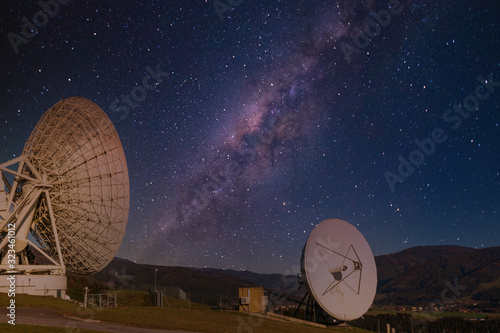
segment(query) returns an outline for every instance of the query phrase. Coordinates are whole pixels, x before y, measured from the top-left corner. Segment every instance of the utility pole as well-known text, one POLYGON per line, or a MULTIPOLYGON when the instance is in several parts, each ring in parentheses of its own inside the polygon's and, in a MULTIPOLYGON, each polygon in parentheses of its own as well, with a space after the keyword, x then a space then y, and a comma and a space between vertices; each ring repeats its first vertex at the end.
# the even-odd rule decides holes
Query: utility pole
POLYGON ((155 270, 155 294, 157 292, 156 283, 156 277, 158 269, 157 267, 155 270))
POLYGON ((84 300, 84 308, 88 307, 87 306, 87 297, 88 287, 83 288, 85 289, 84 300))

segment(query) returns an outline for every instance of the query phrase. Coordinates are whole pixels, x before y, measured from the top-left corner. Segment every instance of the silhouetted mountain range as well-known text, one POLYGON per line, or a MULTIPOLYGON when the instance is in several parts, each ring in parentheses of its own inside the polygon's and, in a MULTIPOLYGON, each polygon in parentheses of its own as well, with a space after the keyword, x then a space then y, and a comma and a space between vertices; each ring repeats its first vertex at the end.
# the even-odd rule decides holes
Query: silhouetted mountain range
MULTIPOLYGON (((477 249, 455 246, 425 246, 407 249, 400 252, 376 257, 378 276, 378 293, 377 302, 383 304, 407 304, 418 305, 444 297, 449 298, 475 299, 481 301, 488 301, 493 304, 500 302, 500 247, 477 249)), ((114 289, 154 289, 156 268, 156 283, 158 287, 169 286, 179 287, 187 293, 191 293, 192 300, 216 305, 221 294, 229 300, 237 299, 238 288, 248 286, 261 286, 269 290, 280 291, 289 296, 293 295, 297 296, 305 294, 305 287, 298 290, 299 284, 296 276, 285 276, 278 274, 261 274, 245 271, 160 266, 139 264, 124 259, 116 258, 101 272, 85 277, 70 274, 69 288, 76 283, 76 287, 80 288, 82 283, 92 283, 114 289)))
MULTIPOLYGON (((425 247, 414 247, 394 254, 384 255, 376 257, 378 276, 378 293, 387 296, 382 302, 412 304, 426 302, 443 298, 469 298, 479 300, 496 301, 490 296, 498 293, 500 285, 500 247, 477 249, 455 246, 427 246, 425 247)), ((497 297, 496 302, 500 301, 497 297)))

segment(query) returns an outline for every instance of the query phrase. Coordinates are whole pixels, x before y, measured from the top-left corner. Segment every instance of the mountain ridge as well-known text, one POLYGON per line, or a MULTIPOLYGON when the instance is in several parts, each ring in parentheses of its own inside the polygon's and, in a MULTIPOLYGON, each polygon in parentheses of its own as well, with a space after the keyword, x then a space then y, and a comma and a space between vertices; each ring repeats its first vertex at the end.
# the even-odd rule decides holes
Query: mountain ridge
MULTIPOLYGON (((500 246, 480 249, 450 245, 440 245, 436 246, 420 246, 407 249, 395 253, 376 256, 378 281, 377 292, 377 304, 423 304, 440 298, 445 288, 458 290, 458 297, 496 304, 500 301, 496 295, 500 294, 500 246)), ((304 287, 299 289, 300 283, 296 275, 267 274, 224 269, 204 268, 194 268, 175 266, 161 266, 149 264, 139 264, 127 259, 114 258, 105 269, 86 278, 116 289, 144 289, 153 288, 156 268, 156 286, 175 286, 191 294, 193 300, 215 305, 223 294, 230 302, 237 302, 238 287, 261 286, 271 291, 298 298, 306 292, 304 287)))

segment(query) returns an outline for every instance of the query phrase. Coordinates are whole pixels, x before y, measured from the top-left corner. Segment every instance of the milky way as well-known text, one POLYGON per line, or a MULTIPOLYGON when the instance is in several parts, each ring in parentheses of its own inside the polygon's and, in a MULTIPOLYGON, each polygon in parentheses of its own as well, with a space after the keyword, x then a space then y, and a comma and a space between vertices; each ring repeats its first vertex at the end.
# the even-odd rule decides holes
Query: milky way
MULTIPOLYGON (((305 145, 314 145, 323 130, 321 125, 326 115, 325 109, 327 102, 332 102, 330 97, 326 97, 316 92, 324 71, 330 70, 330 65, 321 59, 321 54, 334 52, 335 42, 349 31, 347 22, 348 14, 340 15, 339 9, 332 9, 328 15, 322 15, 319 24, 314 25, 306 34, 297 36, 303 41, 299 50, 289 55, 285 63, 272 64, 273 68, 255 77, 263 77, 258 83, 250 81, 235 102, 236 107, 212 136, 218 139, 211 142, 210 149, 191 161, 194 165, 190 172, 180 176, 179 185, 175 190, 178 199, 165 210, 165 215, 151 228, 161 231, 156 234, 154 244, 158 243, 168 247, 193 247, 180 240, 185 236, 204 241, 230 238, 231 233, 241 230, 245 224, 237 214, 231 216, 230 212, 240 205, 250 207, 251 195, 247 195, 255 186, 264 185, 276 176, 281 176, 288 171, 292 173, 292 163, 297 160, 296 155, 307 154, 305 145)), ((200 251, 204 248, 196 246, 194 251, 200 251)))
MULTIPOLYGON (((293 178, 297 171, 294 164, 301 160, 306 162, 310 159, 309 148, 318 144, 323 136, 335 137, 337 133, 327 133, 336 127, 324 127, 333 117, 346 118, 352 113, 348 100, 334 91, 340 91, 342 85, 358 86, 352 80, 350 71, 358 71, 360 59, 345 71, 346 64, 364 55, 360 52, 351 52, 356 46, 366 48, 368 39, 359 41, 361 28, 369 34, 369 22, 381 22, 382 26, 378 25, 378 35, 387 25, 404 26, 402 11, 411 12, 409 3, 389 2, 381 5, 370 2, 366 4, 329 5, 312 15, 307 14, 305 27, 287 44, 291 47, 283 58, 276 59, 252 76, 241 93, 232 98, 232 107, 220 126, 215 128, 211 135, 211 142, 193 158, 189 158, 190 171, 178 176, 174 190, 176 199, 164 208, 157 222, 149 226, 147 234, 154 239, 152 244, 161 244, 167 255, 179 252, 197 256, 226 256, 230 267, 247 267, 235 253, 248 250, 248 239, 245 235, 249 228, 267 230, 269 222, 252 221, 253 210, 264 206, 259 197, 263 187, 286 178, 293 178), (186 237, 194 239, 193 243, 185 241, 186 237)), ((272 238, 252 232, 250 250, 261 242, 272 242, 272 238)), ((271 207, 269 216, 276 220, 277 228, 291 229, 288 221, 279 219, 271 207)), ((351 162, 339 154, 338 166, 351 167, 351 162)), ((344 198, 354 203, 360 201, 354 193, 343 193, 344 198)), ((419 16, 413 6, 414 15, 413 20, 418 20, 419 16)), ((393 32, 392 38, 403 38, 397 32, 393 32)), ((385 38, 376 35, 371 43, 375 44, 378 38, 385 38)), ((368 189, 368 197, 376 195, 368 189)), ((351 96, 361 95, 349 92, 351 96)), ((311 220, 314 226, 314 215, 311 220)))
POLYGON ((131 199, 129 222, 118 256, 144 263, 240 269, 278 273, 297 271, 300 253, 313 227, 326 218, 341 218, 353 224, 362 232, 376 255, 393 252, 413 246, 445 244, 479 247, 498 245, 500 181, 500 141, 499 122, 500 88, 479 104, 455 131, 443 118, 443 114, 461 102, 477 88, 479 75, 500 81, 499 8, 495 1, 307 1, 243 1, 231 11, 217 12, 212 1, 144 1, 110 5, 94 0, 81 4, 74 1, 59 7, 59 12, 15 51, 8 37, 10 33, 22 34, 23 17, 30 21, 40 8, 37 2, 2 2, 0 29, 1 43, 0 125, 0 163, 19 155, 33 127, 47 109, 66 95, 90 98, 108 114, 122 141, 130 173, 131 199), (436 128, 441 128, 448 139, 392 189, 384 176, 388 172, 398 175, 399 155, 407 159, 436 128), (161 68, 161 80, 147 79, 154 68, 161 68), (125 114, 122 95, 135 99, 125 114), (148 84, 145 96, 138 96, 145 79, 148 84))

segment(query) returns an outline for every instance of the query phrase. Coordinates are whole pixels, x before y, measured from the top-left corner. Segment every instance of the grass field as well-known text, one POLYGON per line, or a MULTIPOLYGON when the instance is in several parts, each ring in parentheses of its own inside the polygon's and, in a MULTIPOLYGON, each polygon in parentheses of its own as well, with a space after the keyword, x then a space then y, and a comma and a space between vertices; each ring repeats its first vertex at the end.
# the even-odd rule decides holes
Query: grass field
MULTIPOLYGON (((31 308, 43 308, 64 309, 72 307, 76 307, 76 303, 69 301, 67 301, 50 296, 34 296, 23 294, 16 294, 15 298, 16 302, 16 307, 31 308)), ((10 298, 8 297, 6 293, 0 293, 0 306, 4 307, 8 306, 10 298)))
MULTIPOLYGON (((208 306, 169 297, 167 298, 170 308, 165 301, 163 309, 144 305, 148 302, 147 293, 138 291, 117 291, 119 307, 115 308, 102 309, 82 308, 74 302, 65 301, 51 297, 47 297, 23 295, 16 295, 16 307, 47 308, 56 308, 59 313, 73 317, 77 317, 85 319, 90 319, 136 327, 192 331, 213 333, 234 332, 272 333, 276 332, 299 333, 344 332, 344 328, 332 328, 322 329, 294 323, 287 323, 266 319, 235 311, 217 311, 208 306)), ((16 325, 16 332, 64 332, 56 329, 39 330, 28 325, 16 325), (25 331, 17 330, 18 326, 25 331)), ((6 306, 8 301, 8 295, 0 294, 0 306, 6 306)), ((353 328, 347 331, 354 333, 369 332, 361 329, 353 328)), ((11 332, 3 329, 4 327, 13 328, 6 326, 0 326, 2 332, 11 332)))
POLYGON ((376 308, 372 308, 365 314, 375 316, 381 314, 392 314, 394 315, 398 313, 398 311, 394 310, 388 310, 376 308))
POLYGON ((412 314, 415 319, 429 319, 429 317, 433 317, 437 319, 439 318, 448 317, 461 317, 466 319, 475 318, 484 318, 488 317, 492 318, 496 318, 500 317, 500 314, 496 313, 473 313, 451 312, 431 313, 421 312, 414 312, 412 314))
POLYGON ((442 312, 438 313, 424 312, 398 311, 394 310, 388 310, 376 308, 372 308, 366 313, 369 315, 390 314, 395 315, 399 312, 400 313, 408 313, 412 315, 416 319, 422 319, 433 320, 445 317, 456 317, 458 316, 466 319, 471 318, 487 318, 485 317, 495 318, 500 317, 500 313, 475 313, 453 312, 442 312))
MULTIPOLYGON (((66 328, 54 327, 48 327, 29 325, 17 324, 14 326, 10 324, 0 323, 0 332, 5 333, 67 333, 66 328)), ((102 331, 88 330, 80 330, 79 333, 102 333, 102 331)))
MULTIPOLYGON (((74 302, 48 297, 24 295, 16 294, 16 307, 31 308, 55 308, 59 313, 69 316, 137 327, 178 330, 214 333, 231 332, 273 333, 278 332, 296 333, 345 332, 344 328, 336 328, 330 327, 326 329, 317 328, 295 323, 285 323, 259 317, 235 311, 217 311, 206 305, 186 301, 170 297, 164 303, 164 307, 160 308, 148 306, 149 298, 147 292, 119 290, 117 294, 119 307, 115 308, 107 308, 103 309, 93 308, 84 309, 74 302)), ((500 316, 499 314, 451 313, 447 312, 441 313, 411 312, 415 319, 424 319, 431 320, 443 317, 458 316, 466 318, 484 318, 488 315, 493 316, 500 316)), ((16 325, 15 328, 7 324, 0 324, 0 332, 64 332, 64 329, 54 328, 45 328, 27 325, 16 325)), ((394 314, 398 312, 374 308, 367 313, 371 315, 384 314, 394 314)), ((7 306, 9 299, 6 294, 0 294, 0 306, 7 306)), ((349 332, 356 333, 369 332, 363 329, 351 328, 349 332)))

